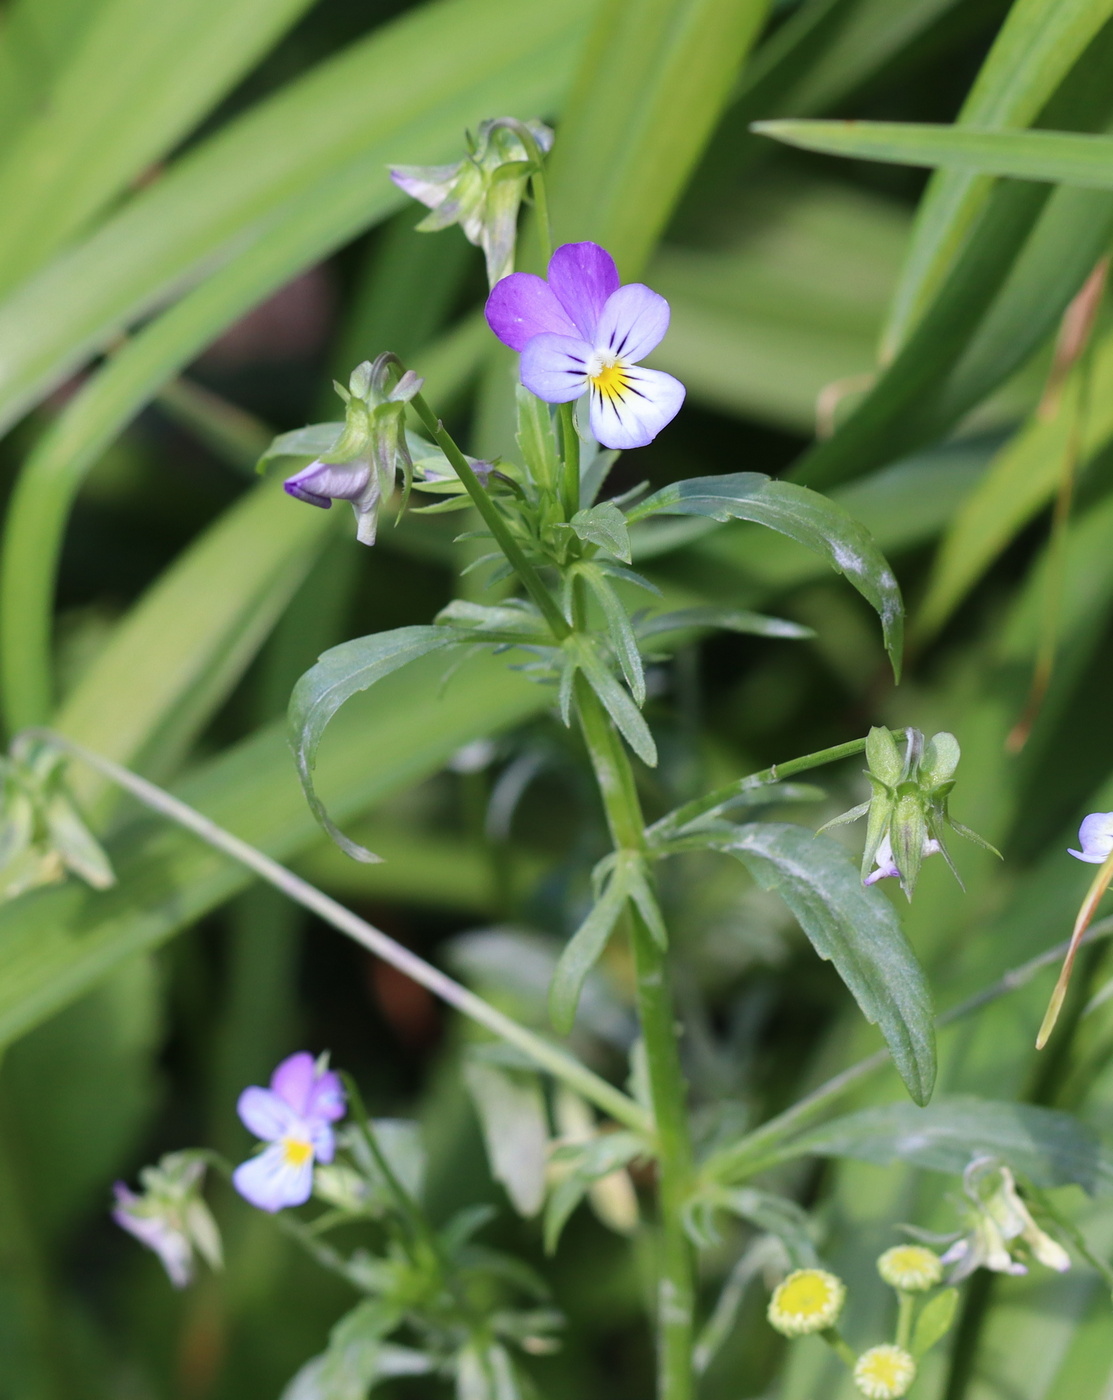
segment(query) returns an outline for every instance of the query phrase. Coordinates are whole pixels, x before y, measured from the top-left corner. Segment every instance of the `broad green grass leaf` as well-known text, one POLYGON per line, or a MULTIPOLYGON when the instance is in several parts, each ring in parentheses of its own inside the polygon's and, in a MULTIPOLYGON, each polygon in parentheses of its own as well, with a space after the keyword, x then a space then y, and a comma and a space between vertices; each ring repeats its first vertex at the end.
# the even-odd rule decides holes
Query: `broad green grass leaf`
POLYGON ((693 401, 812 435, 822 394, 843 380, 863 386, 875 367, 875 347, 899 270, 908 231, 908 217, 894 202, 824 182, 807 181, 775 195, 759 190, 748 199, 740 233, 729 246, 713 249, 663 247, 655 257, 646 280, 671 302, 670 329, 652 362, 682 379, 693 401))
MULTIPOLYGON (((114 889, 99 895, 74 882, 0 906, 0 1044, 7 1044, 89 990, 133 954, 154 948, 248 885, 254 877, 229 859, 162 821, 144 818, 105 844, 120 881, 114 889)), ((368 811, 378 802, 437 771, 459 747, 479 737, 497 733, 547 707, 549 693, 508 669, 501 658, 475 657, 442 689, 443 660, 435 654, 392 676, 341 710, 321 750, 316 783, 335 818, 343 822, 368 811)), ((315 847, 321 834, 300 788, 286 742, 284 724, 268 727, 196 771, 174 791, 211 818, 279 860, 291 860, 315 847)))
POLYGON ((721 521, 737 519, 755 522, 789 537, 822 556, 860 592, 880 615, 885 645, 895 672, 899 677, 903 631, 903 603, 894 574, 869 533, 842 507, 813 491, 754 473, 734 473, 716 477, 691 478, 662 488, 634 507, 627 516, 631 523, 658 514, 703 516, 721 521))
POLYGON ((623 0, 603 0, 569 103, 551 163, 551 214, 558 242, 595 239, 611 250, 626 280, 633 280, 643 268, 706 141, 770 6, 767 0, 647 0, 635 7, 623 0))
MULTIPOLYGON (((1016 0, 958 115, 959 125, 971 128, 999 130, 1030 125, 1113 12, 1112 0, 1016 0)), ((883 358, 889 359, 903 345, 941 287, 988 196, 988 183, 976 176, 957 171, 935 176, 920 207, 909 253, 883 339, 883 358)))
MULTIPOLYGON (((325 540, 337 534, 335 523, 322 512, 301 510, 272 483, 256 487, 219 518, 158 579, 120 623, 56 718, 59 729, 82 744, 162 780, 172 774, 197 732, 242 673, 302 580, 325 540)), ((104 780, 74 768, 74 787, 86 803, 104 792, 104 780)), ((336 547, 357 548, 351 540, 336 547)))
POLYGON ((935 1079, 935 1041, 931 995, 924 973, 902 930, 894 908, 880 891, 864 888, 842 845, 802 827, 781 823, 746 824, 716 843, 716 847, 740 858, 762 886, 778 893, 795 915, 820 956, 831 963, 853 995, 866 1019, 880 1028, 908 1092, 919 1105, 929 1101, 935 1079))
POLYGON ((560 104, 590 6, 589 0, 571 0, 557 8, 529 0, 508 9, 497 0, 440 0, 411 11, 318 67, 183 156, 159 181, 136 196, 117 214, 17 289, 0 308, 0 426, 7 426, 37 399, 134 321, 228 259, 251 256, 254 240, 280 225, 305 197, 347 184, 346 202, 365 204, 364 226, 398 207, 403 199, 385 177, 386 162, 440 160, 459 150, 461 130, 497 109, 552 109, 560 104))
POLYGON ((338 709, 356 693, 364 691, 391 674, 429 654, 460 643, 459 634, 442 626, 410 626, 350 640, 323 653, 316 664, 300 678, 291 695, 288 716, 290 743, 305 796, 321 825, 345 852, 356 860, 373 861, 378 858, 343 835, 330 819, 315 789, 313 776, 320 739, 338 709))
POLYGON ((1113 1158, 1092 1130, 1071 1115, 1026 1104, 1003 1102, 969 1096, 944 1097, 925 1108, 901 1102, 848 1115, 790 1142, 785 1152, 850 1157, 882 1164, 904 1161, 926 1169, 960 1175, 974 1156, 995 1156, 1040 1187, 1076 1184, 1092 1194, 1113 1192, 1113 1158))
POLYGON ((312 0, 158 0, 109 0, 96 6, 78 44, 60 69, 47 75, 36 97, 36 116, 7 144, 0 159, 0 207, 6 211, 0 227, 0 288, 8 288, 46 260, 154 161, 171 149, 309 6, 312 0))
POLYGON ((958 126, 875 122, 775 121, 755 124, 755 130, 796 147, 855 158, 939 168, 970 173, 1066 184, 1101 190, 1113 190, 1113 137, 1084 133, 1049 131, 971 131, 958 126))
MULTIPOLYGON (((943 538, 916 627, 927 636, 940 628, 989 566, 1054 495, 1073 428, 1082 371, 1076 371, 1066 389, 1058 412, 1051 420, 1037 416, 997 453, 986 473, 952 519, 943 538)), ((1103 449, 1113 435, 1113 412, 1110 407, 1113 390, 1113 337, 1101 339, 1093 354, 1089 409, 1082 427, 1081 462, 1086 462, 1103 449)))

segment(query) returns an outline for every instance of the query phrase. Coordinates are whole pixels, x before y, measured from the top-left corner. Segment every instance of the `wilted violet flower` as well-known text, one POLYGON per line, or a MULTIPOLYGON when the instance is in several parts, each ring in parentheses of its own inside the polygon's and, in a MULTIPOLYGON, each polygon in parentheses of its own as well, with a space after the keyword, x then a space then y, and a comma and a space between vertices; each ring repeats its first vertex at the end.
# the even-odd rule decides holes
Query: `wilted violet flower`
POLYGON ((550 261, 547 281, 533 274, 513 273, 494 286, 486 305, 487 321, 500 340, 521 354, 520 376, 523 386, 549 404, 569 402, 589 393, 591 431, 603 446, 617 450, 647 445, 678 412, 686 396, 683 384, 664 372, 641 368, 639 362, 657 346, 667 331, 670 313, 666 299, 640 283, 622 285, 611 254, 595 243, 586 242, 559 246, 550 261))
MULTIPOLYGON (((893 877, 901 879, 901 872, 895 861, 890 837, 887 833, 882 838, 873 857, 875 869, 863 879, 863 884, 869 886, 877 883, 880 879, 893 877)), ((922 858, 940 853, 942 848, 939 842, 933 838, 924 836, 922 848, 922 858)))
POLYGON ((1070 1269, 1070 1258, 1065 1249, 1038 1226, 1018 1192, 1013 1174, 1009 1168, 991 1158, 981 1157, 973 1160, 964 1171, 963 1186, 972 1208, 969 1214, 969 1230, 955 1241, 941 1258, 942 1265, 954 1265, 949 1281, 955 1284, 980 1267, 1013 1275, 1027 1274, 1026 1264, 1013 1256, 1018 1244, 1041 1264, 1060 1272, 1070 1269))
POLYGON ((530 139, 539 154, 547 154, 553 144, 553 131, 539 120, 519 122, 509 118, 497 118, 480 123, 469 155, 461 162, 439 166, 397 166, 390 169, 390 177, 399 188, 434 211, 416 226, 420 231, 433 232, 458 223, 469 242, 484 250, 490 286, 494 285, 513 268, 518 213, 528 180, 536 168, 526 142, 530 139))
POLYGON ((145 1191, 141 1195, 132 1191, 122 1182, 115 1183, 116 1206, 112 1213, 114 1221, 158 1255, 173 1285, 179 1288, 186 1286, 193 1278, 195 1249, 214 1269, 222 1266, 222 1252, 218 1228, 199 1191, 206 1164, 191 1153, 182 1152, 165 1155, 157 1167, 146 1167, 139 1175, 145 1191))
POLYGON ((1079 831, 1079 839, 1082 850, 1068 849, 1068 853, 1085 863, 1102 864, 1113 849, 1113 812, 1105 813, 1096 812, 1089 815, 1082 821, 1079 831))
POLYGON ((347 404, 345 423, 334 445, 326 453, 284 481, 284 490, 296 499, 328 510, 335 499, 351 502, 357 521, 357 540, 371 546, 376 539, 378 507, 393 492, 398 472, 402 473, 408 486, 414 469, 405 434, 405 406, 420 390, 424 380, 407 370, 391 389, 389 379, 396 358, 389 353, 379 356, 374 363, 364 361, 351 374, 348 390, 335 386, 347 404))
POLYGON ((268 1090, 254 1085, 241 1093, 236 1109, 244 1125, 270 1146, 235 1169, 232 1182, 239 1193, 253 1205, 270 1212, 306 1202, 312 1193, 314 1161, 331 1162, 336 1148, 332 1124, 345 1116, 345 1096, 339 1077, 303 1051, 286 1058, 275 1070, 268 1090))

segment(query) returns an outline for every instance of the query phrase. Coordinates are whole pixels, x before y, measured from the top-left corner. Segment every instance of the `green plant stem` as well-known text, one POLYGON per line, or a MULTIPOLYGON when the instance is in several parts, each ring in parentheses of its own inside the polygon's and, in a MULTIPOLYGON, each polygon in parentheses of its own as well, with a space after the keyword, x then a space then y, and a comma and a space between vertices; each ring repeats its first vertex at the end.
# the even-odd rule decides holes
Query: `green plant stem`
MULTIPOLYGON (((646 1055, 658 1153, 661 1246, 657 1302, 659 1349, 658 1368, 660 1400, 691 1400, 694 1385, 693 1334, 695 1291, 693 1252, 682 1227, 683 1212, 691 1190, 693 1165, 684 1086, 677 1045, 677 1031, 665 957, 636 909, 630 908, 627 915, 635 964, 637 1006, 646 1055)), ((581 728, 591 757, 615 849, 644 855, 646 849, 644 824, 630 761, 614 728, 597 697, 582 676, 576 676, 576 702, 581 728)))
POLYGON ((509 1017, 274 860, 238 838, 170 794, 127 769, 53 731, 38 728, 27 732, 77 757, 119 785, 152 810, 193 832, 208 844, 241 863, 289 897, 426 988, 448 1004, 527 1054, 538 1066, 571 1087, 618 1122, 640 1133, 650 1131, 648 1116, 633 1100, 564 1051, 509 1017))
POLYGON ((495 504, 457 445, 421 395, 417 393, 410 402, 426 429, 431 433, 467 490, 485 523, 529 594, 544 616, 557 639, 562 641, 572 630, 551 593, 513 535, 495 504))
POLYGON ((575 424, 573 403, 560 404, 559 410, 561 429, 563 467, 561 485, 562 502, 566 519, 570 521, 580 508, 581 485, 580 466, 580 444, 575 424))
POLYGON ((903 1290, 899 1292, 898 1316, 895 1342, 897 1346, 904 1350, 909 1351, 916 1300, 915 1294, 903 1290))
MULTIPOLYGON (((748 776, 673 810, 649 828, 648 835, 651 841, 655 838, 666 838, 698 818, 712 815, 725 808, 742 793, 752 789, 773 784, 800 773, 865 751, 866 739, 861 738, 777 764, 748 776)), ((893 730, 893 737, 898 740, 904 738, 905 730, 893 730)))
MULTIPOLYGON (((862 1080, 890 1064, 889 1050, 883 1049, 853 1064, 735 1143, 709 1156, 700 1166, 700 1177, 709 1182, 737 1182, 793 1156, 790 1143, 787 1148, 781 1146, 791 1135, 807 1126, 826 1108, 862 1080)), ((1068 939, 1005 973, 992 984, 967 998, 937 1018, 936 1029, 945 1028, 1028 983, 1043 968, 1058 963, 1069 946, 1068 939)), ((1092 925, 1083 939, 1084 944, 1113 936, 1113 916, 1092 925)))
POLYGON ((820 1334, 825 1342, 832 1348, 852 1372, 857 1360, 857 1355, 845 1340, 837 1329, 833 1327, 824 1331, 820 1334))

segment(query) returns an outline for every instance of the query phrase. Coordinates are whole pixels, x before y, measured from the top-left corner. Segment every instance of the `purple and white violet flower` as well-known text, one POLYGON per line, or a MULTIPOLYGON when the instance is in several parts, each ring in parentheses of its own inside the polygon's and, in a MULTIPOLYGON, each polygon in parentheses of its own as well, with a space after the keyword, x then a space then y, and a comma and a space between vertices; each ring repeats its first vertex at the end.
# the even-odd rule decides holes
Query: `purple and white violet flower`
POLYGON ((486 318, 496 337, 521 354, 520 379, 525 388, 547 403, 567 403, 589 394, 591 432, 605 448, 624 449, 646 446, 677 414, 685 398, 685 387, 670 374, 640 367, 640 363, 661 341, 669 326, 670 310, 666 299, 640 283, 622 285, 611 254, 595 243, 585 242, 559 246, 548 264, 548 280, 528 273, 513 273, 494 286, 486 305, 486 318))
POLYGON ((286 1058, 274 1071, 268 1090, 254 1085, 241 1093, 236 1109, 244 1125, 269 1146, 236 1168, 232 1180, 237 1191, 253 1205, 270 1212, 305 1203, 312 1193, 314 1161, 330 1163, 336 1150, 332 1125, 346 1114, 345 1094, 338 1075, 304 1051, 286 1058))
POLYGON ((1080 851, 1068 847, 1068 853, 1083 862, 1102 865, 1113 850, 1113 812, 1103 813, 1097 812, 1089 815, 1082 821, 1079 831, 1080 851))
POLYGON ((204 1161, 190 1151, 166 1154, 157 1166, 145 1167, 140 1174, 143 1194, 134 1193, 123 1181, 114 1186, 115 1206, 111 1214, 114 1221, 158 1256, 173 1286, 181 1289, 191 1283, 194 1273, 194 1252, 198 1253, 215 1269, 222 1267, 222 1251, 219 1230, 200 1193, 205 1167, 204 1161))

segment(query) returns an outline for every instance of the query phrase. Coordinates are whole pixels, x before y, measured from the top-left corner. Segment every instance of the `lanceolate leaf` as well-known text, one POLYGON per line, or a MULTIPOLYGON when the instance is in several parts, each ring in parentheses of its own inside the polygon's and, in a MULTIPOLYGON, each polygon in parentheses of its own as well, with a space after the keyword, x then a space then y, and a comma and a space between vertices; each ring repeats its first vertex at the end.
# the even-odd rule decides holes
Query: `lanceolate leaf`
POLYGON ((341 848, 355 859, 367 862, 378 858, 344 835, 330 820, 314 788, 312 776, 318 745, 327 725, 340 706, 353 695, 430 652, 458 644, 460 638, 446 628, 434 626, 410 626, 353 640, 326 651, 314 666, 301 677, 292 693, 288 713, 290 740, 304 793, 320 823, 341 848))
POLYGON ((971 1096, 942 1098, 924 1109, 900 1102, 842 1117, 793 1141, 785 1150, 788 1155, 810 1154, 855 1158, 885 1165, 901 1161, 932 1170, 960 1175, 974 1156, 995 1156, 1039 1186, 1050 1187, 1073 1183, 1094 1194, 1113 1192, 1113 1157, 1093 1131, 1070 1114, 1024 1104, 990 1100, 971 1096))
POLYGON ((631 523, 656 514, 705 516, 721 521, 739 518, 761 524, 795 540, 827 559, 871 603, 881 618, 885 644, 895 671, 899 676, 903 634, 903 602, 894 574, 867 530, 844 509, 818 493, 785 481, 776 481, 757 473, 737 473, 684 480, 661 489, 633 508, 627 517, 631 523))
POLYGON ((755 123, 755 130, 794 146, 853 158, 963 171, 971 173, 1075 185, 1099 190, 1113 190, 1113 136, 1039 130, 986 132, 949 125, 873 122, 802 121, 755 123))
POLYGON ((894 908, 879 890, 865 888, 839 843, 799 826, 781 823, 744 824, 718 843, 718 848, 738 856, 764 888, 776 891, 791 909, 822 959, 830 960, 868 1020, 880 1028, 896 1066, 912 1098, 920 1105, 930 1100, 936 1072, 935 1043, 932 1001, 924 973, 902 930, 894 908))
POLYGON ((549 1000, 550 1016, 555 1028, 564 1035, 571 1031, 585 980, 603 952, 629 897, 629 881, 621 858, 605 890, 566 946, 557 964, 550 989, 549 1000))

